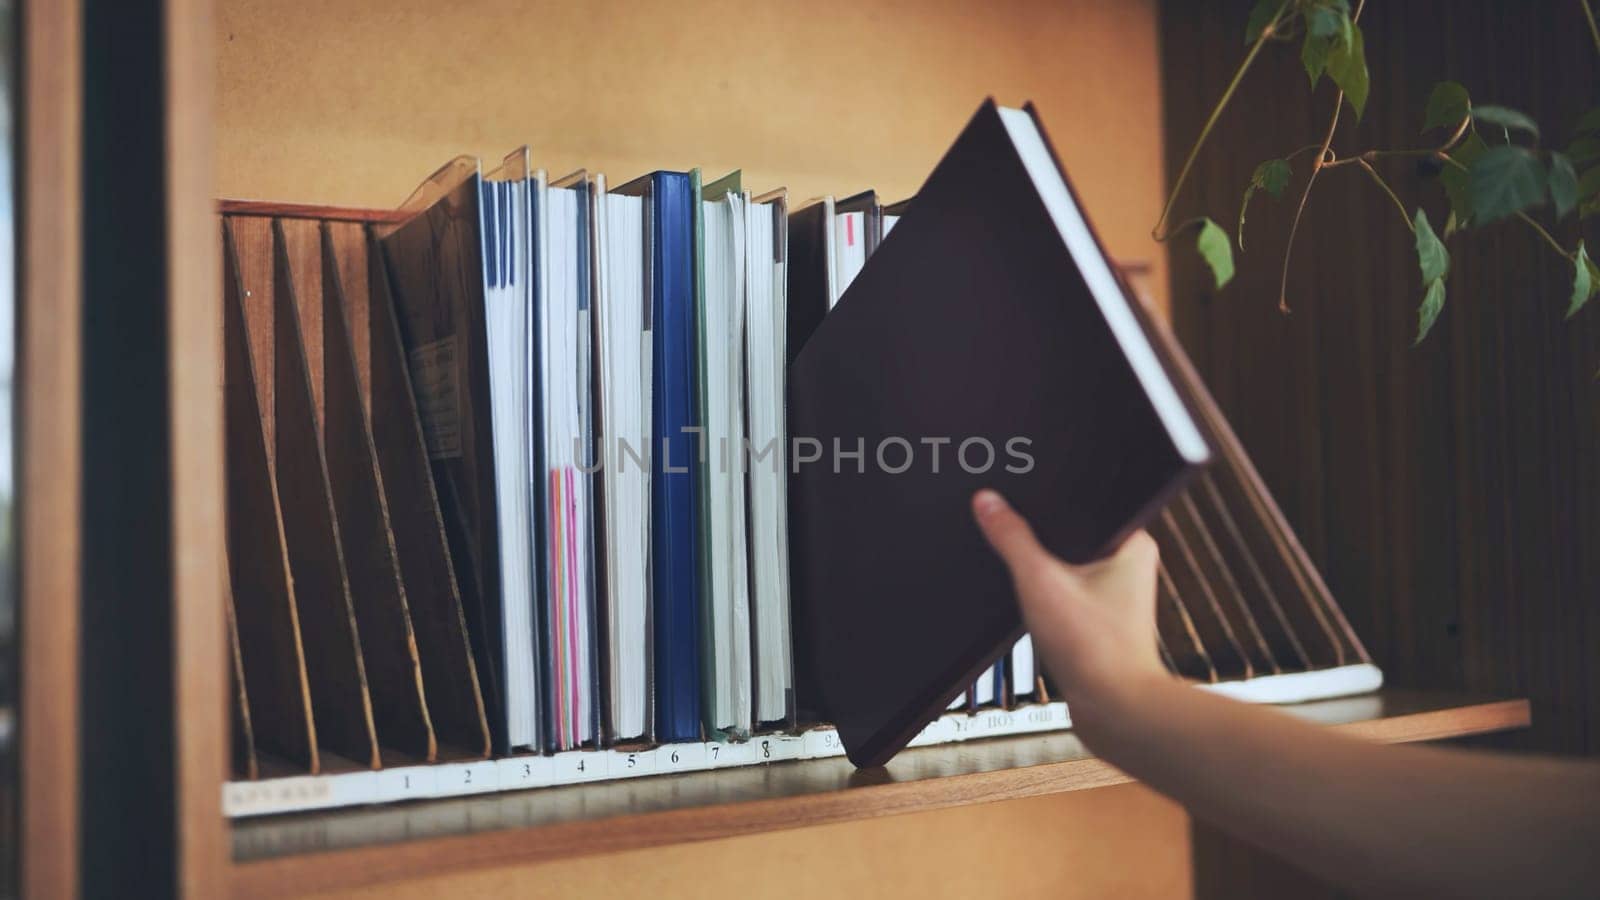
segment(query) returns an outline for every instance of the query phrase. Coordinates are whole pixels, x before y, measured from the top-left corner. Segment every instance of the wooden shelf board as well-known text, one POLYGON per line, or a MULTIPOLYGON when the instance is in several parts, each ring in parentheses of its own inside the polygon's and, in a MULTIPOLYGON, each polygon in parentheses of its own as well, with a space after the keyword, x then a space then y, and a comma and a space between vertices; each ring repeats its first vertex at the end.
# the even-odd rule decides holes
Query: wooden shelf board
MULTIPOLYGON (((532 862, 1094 788, 1127 782, 1129 777, 1093 756, 1071 731, 921 748, 904 752, 883 769, 856 770, 842 757, 409 804, 240 821, 232 825, 236 861, 231 867, 233 895, 251 898, 336 889, 476 867, 532 862)), ((1532 722, 1528 700, 1487 699, 1451 694, 1387 691, 1372 695, 1283 707, 1293 714, 1363 738, 1385 742, 1428 741, 1523 728, 1532 722)))

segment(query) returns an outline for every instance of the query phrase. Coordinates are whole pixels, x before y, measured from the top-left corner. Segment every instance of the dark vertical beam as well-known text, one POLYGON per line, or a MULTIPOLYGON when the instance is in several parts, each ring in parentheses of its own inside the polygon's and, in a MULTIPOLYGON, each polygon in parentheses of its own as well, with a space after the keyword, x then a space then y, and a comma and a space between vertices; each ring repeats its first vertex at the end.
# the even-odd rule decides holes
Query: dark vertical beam
POLYGON ((177 888, 176 861, 173 604, 172 479, 168 381, 169 324, 166 309, 168 286, 163 8, 160 0, 85 0, 83 7, 83 391, 83 539, 81 662, 81 889, 83 897, 173 896, 177 888))

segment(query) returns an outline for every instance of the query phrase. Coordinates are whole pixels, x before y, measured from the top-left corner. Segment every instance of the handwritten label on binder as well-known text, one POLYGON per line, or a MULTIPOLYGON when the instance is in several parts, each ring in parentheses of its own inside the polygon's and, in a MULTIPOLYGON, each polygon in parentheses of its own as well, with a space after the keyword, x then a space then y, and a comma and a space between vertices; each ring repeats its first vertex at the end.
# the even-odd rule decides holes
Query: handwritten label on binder
POLYGON ((408 365, 416 397, 429 459, 455 458, 462 456, 462 443, 460 413, 461 401, 458 377, 459 361, 456 337, 453 335, 412 348, 408 354, 408 365))

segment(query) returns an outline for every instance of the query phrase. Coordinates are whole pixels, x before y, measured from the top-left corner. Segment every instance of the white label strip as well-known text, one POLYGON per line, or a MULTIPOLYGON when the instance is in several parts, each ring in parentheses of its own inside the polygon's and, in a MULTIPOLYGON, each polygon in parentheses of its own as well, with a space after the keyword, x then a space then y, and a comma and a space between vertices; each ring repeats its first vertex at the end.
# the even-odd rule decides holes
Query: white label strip
POLYGON ((225 816, 236 817, 360 805, 377 802, 378 796, 376 772, 354 772, 334 775, 298 776, 249 782, 230 782, 223 785, 223 808, 225 816))
MULTIPOLYGON (((547 756, 529 755, 492 760, 403 767, 377 771, 229 782, 222 786, 223 813, 231 818, 513 790, 844 755, 838 732, 832 728, 815 728, 801 734, 758 734, 748 742, 671 744, 642 750, 580 750, 547 756)), ((1013 710, 986 709, 970 715, 964 712, 947 714, 931 722, 909 745, 914 747, 994 737, 1063 730, 1071 726, 1070 714, 1064 702, 1025 705, 1013 710)), ((1299 702, 1370 691, 1381 685, 1382 673, 1371 665, 1353 665, 1330 670, 1265 677, 1203 688, 1252 702, 1299 702)))

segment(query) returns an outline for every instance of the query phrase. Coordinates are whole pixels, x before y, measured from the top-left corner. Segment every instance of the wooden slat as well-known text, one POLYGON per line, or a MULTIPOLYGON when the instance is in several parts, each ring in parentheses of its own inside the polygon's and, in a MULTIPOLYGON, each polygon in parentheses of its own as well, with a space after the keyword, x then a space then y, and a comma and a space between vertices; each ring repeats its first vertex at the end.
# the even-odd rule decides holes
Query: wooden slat
POLYGON ((282 218, 311 219, 361 223, 392 224, 402 222, 409 215, 398 210, 353 208, 310 204, 228 199, 217 200, 218 211, 225 215, 243 215, 282 218))
POLYGON ((306 358, 293 281, 282 235, 274 220, 274 293, 276 461, 277 488, 312 698, 317 737, 322 747, 366 766, 378 767, 379 759, 370 695, 332 498, 327 465, 318 432, 310 372, 306 358))
POLYGON ((242 286, 232 222, 223 222, 225 273, 223 289, 225 364, 224 386, 227 469, 225 545, 235 623, 242 636, 239 651, 246 696, 255 704, 249 719, 259 728, 254 737, 256 749, 289 760, 311 773, 320 769, 304 648, 274 470, 271 464, 250 342, 245 322, 242 286))
MULTIPOLYGON (((410 816, 421 827, 464 832, 441 837, 235 863, 231 895, 250 899, 339 889, 476 867, 521 863, 711 839, 751 833, 1095 788, 1129 781, 1126 775, 1089 754, 1075 735, 1069 732, 917 749, 903 753, 882 770, 856 770, 840 758, 499 795, 388 809, 347 811, 303 816, 329 833, 368 832, 373 840, 397 840, 410 816)), ((1389 742, 1428 740, 1526 727, 1531 720, 1527 702, 1519 700, 1468 700, 1439 695, 1387 693, 1288 708, 1291 712, 1365 739, 1389 742)), ((236 836, 250 828, 267 829, 277 823, 265 821, 235 825, 236 836)))
POLYGON ((23 112, 21 157, 18 334, 16 411, 19 484, 17 529, 20 570, 20 772, 21 897, 72 897, 78 892, 78 664, 80 529, 80 439, 81 187, 80 178, 82 24, 77 3, 27 0, 21 10, 23 112))

